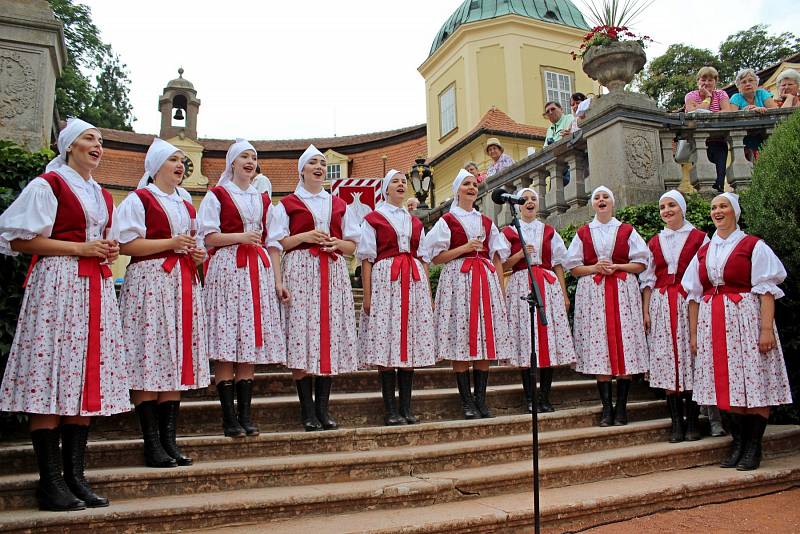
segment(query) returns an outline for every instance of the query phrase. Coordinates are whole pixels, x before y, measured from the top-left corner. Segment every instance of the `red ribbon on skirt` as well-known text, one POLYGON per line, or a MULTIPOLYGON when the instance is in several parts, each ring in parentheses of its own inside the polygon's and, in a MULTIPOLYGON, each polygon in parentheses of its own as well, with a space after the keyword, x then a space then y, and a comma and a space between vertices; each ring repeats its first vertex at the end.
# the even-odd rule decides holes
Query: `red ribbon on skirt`
POLYGON ((255 340, 255 347, 263 347, 263 333, 261 312, 260 291, 260 283, 258 263, 259 258, 266 269, 270 267, 270 262, 267 253, 263 247, 251 244, 239 244, 236 254, 236 264, 237 268, 248 268, 252 295, 253 305, 255 340))
POLYGON ((687 293, 679 282, 657 288, 663 296, 666 293, 669 307, 670 325, 675 368, 675 392, 680 391, 680 382, 679 378, 680 368, 680 363, 677 336, 678 314, 678 295, 687 298, 687 293))
POLYGON ((461 267, 461 273, 471 273, 470 310, 469 335, 470 357, 478 357, 478 317, 480 305, 482 300, 484 326, 486 341, 487 358, 491 360, 496 358, 493 327, 490 291, 486 269, 495 274, 495 267, 488 259, 478 256, 466 257, 461 267))
POLYGON ((608 351, 612 375, 617 376, 626 374, 623 345, 619 312, 619 296, 617 280, 627 280, 627 273, 623 271, 617 271, 609 275, 595 274, 592 278, 597 285, 604 281, 605 316, 608 351))
POLYGON ((179 254, 175 253, 166 258, 162 264, 164 271, 170 274, 179 262, 181 266, 181 321, 182 345, 181 385, 194 385, 195 381, 192 345, 193 323, 193 285, 199 282, 196 266, 189 254, 179 254))
POLYGON ((410 287, 411 277, 415 282, 421 279, 414 257, 409 253, 402 253, 393 257, 391 269, 391 281, 396 281, 400 277, 401 289, 401 315, 400 358, 402 362, 407 362, 408 358, 408 327, 409 313, 410 287))
POLYGON ((101 264, 102 259, 93 257, 81 257, 78 261, 78 276, 89 278, 89 307, 87 347, 84 384, 82 396, 82 409, 89 412, 101 411, 100 371, 101 357, 101 339, 102 293, 102 280, 111 277, 112 273, 108 265, 101 264))
POLYGON ((742 299, 741 293, 727 292, 723 286, 711 291, 706 292, 703 298, 705 302, 711 301, 712 348, 716 397, 718 409, 726 411, 730 409, 730 399, 728 361, 728 354, 726 328, 725 297, 737 305, 742 299))
POLYGON ((337 261, 338 257, 335 253, 330 253, 323 250, 318 246, 313 246, 308 250, 312 255, 319 258, 320 278, 320 370, 320 374, 328 376, 331 372, 330 339, 330 294, 329 265, 328 260, 337 261))
MULTIPOLYGON (((543 268, 539 265, 532 266, 533 278, 536 283, 541 295, 543 305, 541 310, 537 309, 537 313, 545 313, 547 303, 546 298, 545 281, 550 284, 555 283, 556 278, 552 272, 543 268)), ((547 325, 542 325, 540 321, 537 321, 538 353, 539 368, 551 366, 547 325)), ((528 275, 529 289, 532 290, 531 279, 528 275)))

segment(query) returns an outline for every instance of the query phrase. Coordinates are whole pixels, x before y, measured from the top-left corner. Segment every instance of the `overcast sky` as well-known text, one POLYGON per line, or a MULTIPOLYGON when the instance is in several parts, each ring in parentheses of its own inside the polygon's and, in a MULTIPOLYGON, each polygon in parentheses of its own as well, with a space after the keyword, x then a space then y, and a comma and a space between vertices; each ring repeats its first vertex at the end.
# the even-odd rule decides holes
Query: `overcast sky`
MULTIPOLYGON (((176 77, 179 65, 185 69, 184 77, 192 81, 202 102, 198 122, 199 137, 275 139, 357 134, 402 127, 425 122, 424 82, 416 69, 427 57, 432 40, 442 24, 462 0, 327 0, 279 1, 217 0, 137 0, 131 3, 112 0, 78 0, 91 6, 93 18, 104 38, 129 66, 136 132, 157 133, 159 128, 158 98, 168 80, 176 77)), ((647 51, 650 58, 660 55, 672 43, 682 42, 715 50, 726 36, 757 23, 768 23, 772 32, 800 31, 800 9, 791 7, 795 1, 733 0, 702 2, 695 0, 656 0, 635 28, 657 40, 647 51)))

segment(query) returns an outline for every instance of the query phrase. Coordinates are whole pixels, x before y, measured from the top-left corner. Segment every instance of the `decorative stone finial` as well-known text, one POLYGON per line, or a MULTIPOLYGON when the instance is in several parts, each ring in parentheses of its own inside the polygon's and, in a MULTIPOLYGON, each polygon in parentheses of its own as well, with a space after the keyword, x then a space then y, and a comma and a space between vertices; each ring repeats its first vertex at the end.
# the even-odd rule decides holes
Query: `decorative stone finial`
POLYGON ((178 70, 179 78, 182 78, 182 74, 184 73, 184 69, 181 67, 180 66, 178 70))

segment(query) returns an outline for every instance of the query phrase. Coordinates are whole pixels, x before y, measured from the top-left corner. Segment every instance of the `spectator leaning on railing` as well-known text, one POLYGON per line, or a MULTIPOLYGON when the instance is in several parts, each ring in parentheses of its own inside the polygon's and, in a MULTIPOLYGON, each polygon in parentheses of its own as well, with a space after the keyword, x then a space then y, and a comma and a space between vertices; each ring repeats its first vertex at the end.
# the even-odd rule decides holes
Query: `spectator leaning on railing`
MULTIPOLYGON (((758 87, 759 79, 754 70, 749 68, 740 70, 737 74, 735 80, 735 84, 739 92, 731 97, 730 101, 735 110, 764 112, 768 109, 773 109, 778 107, 771 93, 763 88, 758 87)), ((752 161, 758 159, 758 153, 763 137, 759 135, 748 135, 744 138, 745 152, 747 159, 752 161)))
POLYGON ((547 130, 545 144, 547 146, 560 140, 565 133, 569 134, 573 118, 572 114, 565 114, 561 105, 557 102, 553 101, 549 101, 545 105, 543 116, 551 122, 547 130))
POLYGON ((585 118, 592 100, 592 98, 579 92, 577 92, 571 95, 570 105, 574 119, 572 122, 570 131, 573 133, 579 131, 581 128, 581 124, 585 118))
POLYGON ((470 173, 477 179, 478 183, 480 183, 486 179, 485 173, 481 173, 477 165, 474 161, 470 161, 464 165, 463 169, 470 173))
POLYGON ((514 161, 509 155, 505 154, 502 146, 497 138, 488 138, 486 146, 486 153, 489 155, 493 162, 489 167, 486 173, 486 178, 490 177, 498 173, 504 169, 513 165, 514 161))
POLYGON ((785 69, 777 78, 777 83, 779 95, 775 100, 779 107, 783 108, 796 107, 800 106, 800 99, 798 96, 798 90, 800 87, 800 74, 794 69, 785 69))

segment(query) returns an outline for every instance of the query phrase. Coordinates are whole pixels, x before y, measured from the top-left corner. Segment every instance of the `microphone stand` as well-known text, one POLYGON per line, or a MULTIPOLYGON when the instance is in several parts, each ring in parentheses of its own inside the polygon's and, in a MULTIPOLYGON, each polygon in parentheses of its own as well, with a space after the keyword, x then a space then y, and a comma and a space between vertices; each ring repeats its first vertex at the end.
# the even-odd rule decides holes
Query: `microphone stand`
POLYGON ((535 534, 540 534, 541 530, 539 469, 539 446, 537 405, 538 391, 537 384, 539 379, 538 362, 536 355, 535 330, 535 309, 539 311, 538 315, 541 325, 547 326, 547 321, 544 312, 544 305, 540 290, 535 281, 533 274, 533 265, 529 254, 526 249, 526 245, 520 223, 518 207, 513 202, 508 202, 513 217, 512 222, 517 231, 527 267, 531 290, 527 297, 521 297, 529 304, 531 349, 530 358, 530 367, 533 372, 531 383, 531 392, 533 404, 532 417, 533 473, 534 515, 535 534))

